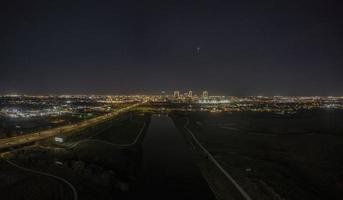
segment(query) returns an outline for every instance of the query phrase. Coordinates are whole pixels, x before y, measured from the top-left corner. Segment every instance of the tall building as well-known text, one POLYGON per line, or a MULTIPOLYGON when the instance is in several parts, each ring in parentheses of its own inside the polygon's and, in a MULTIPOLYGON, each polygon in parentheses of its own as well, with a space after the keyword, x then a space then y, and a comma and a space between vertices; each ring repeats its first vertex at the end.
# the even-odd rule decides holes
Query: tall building
POLYGON ((178 92, 180 91, 174 91, 174 98, 179 98, 180 93, 178 92))
POLYGON ((192 98, 192 92, 191 89, 188 93, 188 97, 192 98))
POLYGON ((202 96, 205 100, 206 99, 208 98, 208 92, 207 91, 203 91, 202 96))

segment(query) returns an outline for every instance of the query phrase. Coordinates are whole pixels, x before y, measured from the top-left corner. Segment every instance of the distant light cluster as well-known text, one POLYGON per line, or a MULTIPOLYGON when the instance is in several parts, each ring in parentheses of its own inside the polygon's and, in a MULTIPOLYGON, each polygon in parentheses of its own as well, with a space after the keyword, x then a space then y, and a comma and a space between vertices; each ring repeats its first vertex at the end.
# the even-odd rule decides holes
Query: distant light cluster
POLYGON ((49 116, 58 116, 63 115, 67 113, 70 113, 70 111, 56 107, 51 108, 53 109, 32 110, 24 110, 16 108, 2 108, 0 111, 1 115, 11 118, 31 118, 49 116))
POLYGON ((331 96, 327 97, 319 96, 252 96, 241 97, 231 96, 210 96, 208 91, 203 91, 200 96, 191 91, 183 93, 177 90, 171 95, 169 95, 164 92, 160 95, 153 98, 153 102, 167 102, 177 104, 183 104, 194 105, 184 108, 189 111, 193 110, 194 111, 221 112, 243 112, 247 111, 254 112, 272 112, 280 114, 291 114, 303 109, 307 110, 312 109, 343 109, 343 97, 335 97, 331 96))
POLYGON ((145 98, 138 96, 112 96, 80 95, 71 95, 49 96, 40 96, 18 95, 7 95, 3 96, 0 96, 0 116, 11 118, 27 118, 52 117, 65 115, 69 114, 90 113, 96 112, 105 113, 111 112, 112 109, 116 107, 117 104, 124 103, 128 103, 144 101, 145 98))
POLYGON ((273 112, 281 114, 290 114, 302 109, 343 109, 343 97, 335 97, 331 96, 327 97, 315 96, 309 97, 305 96, 301 97, 297 96, 249 96, 245 97, 225 96, 210 96, 208 91, 204 91, 199 95, 190 90, 190 91, 182 93, 177 90, 170 94, 163 91, 160 95, 79 95, 39 96, 17 95, 10 95, 0 96, 0 116, 12 118, 30 118, 52 116, 59 116, 69 114, 101 112, 102 113, 108 113, 115 107, 120 104, 140 102, 141 103, 147 102, 154 103, 167 103, 185 105, 189 105, 186 110, 217 112, 242 112, 246 111, 259 112, 273 112))

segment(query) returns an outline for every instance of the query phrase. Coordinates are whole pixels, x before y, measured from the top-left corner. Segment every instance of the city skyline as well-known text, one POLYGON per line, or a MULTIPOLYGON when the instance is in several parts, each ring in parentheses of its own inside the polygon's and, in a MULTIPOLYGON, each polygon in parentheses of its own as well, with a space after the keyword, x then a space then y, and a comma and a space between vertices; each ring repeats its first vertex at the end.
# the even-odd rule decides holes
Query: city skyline
POLYGON ((44 200, 49 199, 70 200, 141 199, 162 200, 343 200, 343 3, 338 0, 233 0, 227 1, 205 0, 81 0, 2 0, 0 8, 0 124, 0 183, 1 199, 20 200, 44 200))

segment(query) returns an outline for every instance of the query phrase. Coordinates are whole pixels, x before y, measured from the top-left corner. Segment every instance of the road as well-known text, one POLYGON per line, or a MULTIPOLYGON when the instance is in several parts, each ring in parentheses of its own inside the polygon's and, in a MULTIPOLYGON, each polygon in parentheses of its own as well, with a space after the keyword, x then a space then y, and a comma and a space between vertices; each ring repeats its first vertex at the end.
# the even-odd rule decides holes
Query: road
POLYGON ((210 152, 202 145, 194 135, 194 134, 188 127, 188 126, 190 122, 188 117, 187 120, 184 126, 184 129, 189 133, 191 137, 198 146, 204 153, 209 160, 215 164, 215 165, 223 174, 232 184, 237 190, 239 192, 241 199, 246 200, 252 200, 252 199, 249 195, 228 172, 224 169, 210 152))
POLYGON ((166 116, 161 116, 159 117, 153 117, 148 130, 145 136, 142 146, 142 161, 141 172, 139 178, 139 182, 136 188, 131 191, 127 199, 149 199, 153 200, 157 199, 172 200, 195 199, 214 200, 215 198, 206 181, 203 177, 196 163, 191 150, 182 135, 177 129, 170 118, 166 116))
MULTIPOLYGON (((7 163, 15 168, 31 173, 35 174, 49 177, 57 180, 61 182, 67 186, 70 190, 71 193, 72 191, 73 200, 78 200, 78 193, 74 185, 65 179, 61 177, 45 172, 35 170, 21 166, 7 158, 6 155, 11 153, 10 152, 6 152, 1 154, 1 158, 5 160, 7 163)), ((101 143, 105 145, 109 145, 113 146, 117 148, 128 148, 133 146, 137 144, 138 140, 142 137, 143 137, 144 130, 148 123, 144 123, 138 133, 136 137, 131 143, 123 144, 118 144, 109 142, 102 140, 92 139, 90 138, 96 136, 94 135, 93 135, 89 138, 75 143, 71 146, 67 147, 69 148, 73 148, 80 144, 80 143, 87 142, 97 142, 101 143)), ((101 131, 98 132, 101 133, 101 131)))
POLYGON ((30 134, 2 139, 0 139, 0 151, 4 149, 6 149, 22 145, 45 139, 50 138, 58 134, 65 134, 76 130, 93 126, 111 119, 119 114, 127 111, 139 105, 141 105, 141 103, 137 103, 126 107, 125 108, 121 108, 110 113, 78 123, 76 124, 68 125, 47 130, 30 134))
POLYGON ((9 154, 7 153, 2 153, 1 156, 1 158, 5 160, 7 163, 16 168, 20 170, 22 170, 31 173, 35 174, 49 177, 57 180, 62 182, 62 183, 67 185, 70 188, 73 195, 73 200, 78 200, 78 194, 76 188, 70 182, 63 178, 55 175, 44 172, 43 172, 36 170, 30 169, 19 165, 13 162, 6 158, 6 154, 9 154))
MULTIPOLYGON (((137 136, 133 142, 126 144, 122 144, 109 142, 104 140, 95 139, 91 139, 97 135, 93 135, 86 139, 82 140, 79 141, 75 143, 70 146, 67 147, 69 148, 73 148, 77 146, 82 143, 90 142, 94 142, 101 143, 107 145, 113 146, 117 148, 128 148, 133 146, 136 145, 137 141, 141 138, 145 128, 147 125, 147 123, 144 123, 141 128, 137 136)), ((101 133, 100 131, 99 133, 101 133)))

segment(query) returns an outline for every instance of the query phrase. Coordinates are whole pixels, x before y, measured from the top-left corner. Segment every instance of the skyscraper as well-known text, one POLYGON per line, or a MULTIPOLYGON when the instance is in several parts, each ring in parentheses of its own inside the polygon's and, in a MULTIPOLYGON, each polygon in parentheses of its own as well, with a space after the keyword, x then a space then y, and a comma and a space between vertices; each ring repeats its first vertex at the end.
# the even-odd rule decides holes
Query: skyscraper
POLYGON ((205 100, 206 99, 208 98, 208 92, 207 91, 203 91, 202 96, 205 100))
POLYGON ((190 90, 188 93, 188 97, 190 97, 191 99, 192 95, 192 91, 190 90))
POLYGON ((174 91, 174 98, 179 98, 180 93, 178 92, 180 91, 174 91))

